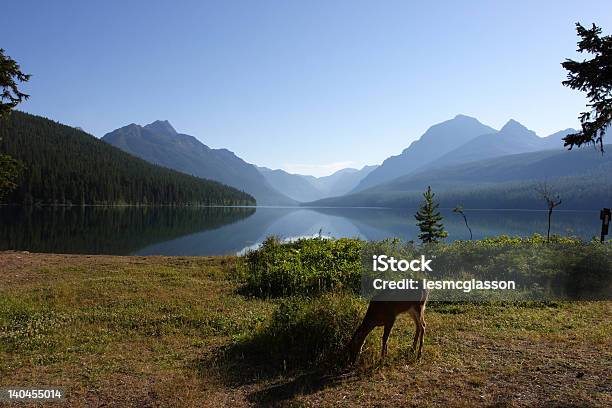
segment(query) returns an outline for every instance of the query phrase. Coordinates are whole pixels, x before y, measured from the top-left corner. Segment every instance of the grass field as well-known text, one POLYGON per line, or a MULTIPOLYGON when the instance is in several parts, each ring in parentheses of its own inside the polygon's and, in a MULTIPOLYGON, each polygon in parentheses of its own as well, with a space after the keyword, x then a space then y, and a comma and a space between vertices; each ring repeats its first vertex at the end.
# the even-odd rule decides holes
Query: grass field
POLYGON ((426 314, 428 329, 422 361, 417 364, 409 348, 414 330, 409 317, 401 316, 390 338, 388 359, 381 365, 376 359, 381 329, 372 334, 359 367, 329 373, 311 366, 293 365, 286 360, 250 355, 246 340, 267 326, 280 301, 244 297, 234 271, 237 257, 130 257, 58 255, 4 252, 0 254, 0 386, 62 386, 67 392, 66 406, 264 406, 275 405, 300 406, 510 406, 612 406, 612 302, 583 302, 513 305, 468 304, 456 305, 429 304, 426 314), (242 353, 230 353, 240 344, 242 353))

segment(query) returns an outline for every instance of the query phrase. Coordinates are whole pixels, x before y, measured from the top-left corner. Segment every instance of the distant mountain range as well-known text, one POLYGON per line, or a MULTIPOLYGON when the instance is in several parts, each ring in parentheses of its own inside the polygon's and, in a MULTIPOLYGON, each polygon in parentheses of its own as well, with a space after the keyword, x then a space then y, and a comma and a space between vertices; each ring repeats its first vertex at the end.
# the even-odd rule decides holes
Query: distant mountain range
POLYGON ((352 191, 362 180, 379 167, 378 165, 369 165, 360 169, 348 168, 340 170, 328 176, 320 177, 315 180, 312 180, 313 184, 319 188, 323 192, 325 196, 342 195, 352 191))
POLYGON ((455 164, 464 163, 513 154, 549 149, 563 149, 563 143, 561 139, 568 134, 576 131, 572 129, 567 129, 544 138, 541 138, 515 120, 509 120, 503 128, 498 131, 481 123, 477 119, 463 115, 457 115, 455 118, 430 127, 418 140, 414 142, 398 156, 393 156, 385 160, 382 165, 365 178, 360 183, 352 192, 358 192, 425 168, 433 168, 455 164))
MULTIPOLYGON (((103 140, 127 152, 154 163, 196 176, 217 181, 247 192, 255 197, 259 205, 294 205, 301 204, 330 206, 410 206, 408 196, 420 197, 420 193, 429 185, 442 196, 459 198, 473 190, 479 192, 466 201, 478 207, 506 205, 490 199, 479 204, 471 198, 489 196, 485 189, 504 195, 503 188, 514 191, 517 198, 516 204, 531 207, 535 205, 533 194, 529 192, 535 182, 545 180, 576 189, 580 178, 596 175, 605 179, 605 171, 609 170, 608 155, 603 158, 586 148, 571 153, 564 149, 562 138, 576 130, 566 129, 543 138, 511 118, 499 131, 482 123, 475 118, 459 114, 451 119, 432 126, 398 155, 389 157, 378 166, 366 166, 361 169, 346 168, 325 177, 292 174, 280 169, 275 170, 250 164, 226 149, 211 149, 194 137, 179 133, 166 121, 157 121, 145 126, 132 124, 108 133, 103 140)), ((591 205, 598 207, 601 203, 597 201, 591 205)), ((610 191, 604 197, 612 198, 610 191)))
POLYGON ((438 159, 447 153, 470 141, 478 136, 494 132, 494 129, 481 123, 476 119, 465 115, 457 115, 455 118, 432 126, 417 140, 413 142, 400 155, 388 157, 378 168, 373 171, 359 183, 354 192, 360 191, 410 173, 418 168, 438 159))
POLYGON ((263 167, 258 167, 259 170, 273 187, 293 199, 300 202, 312 201, 328 197, 342 195, 347 193, 355 188, 361 180, 378 166, 365 166, 361 169, 347 168, 338 171, 328 176, 318 177, 295 174, 292 174, 280 169, 274 170, 263 167))
POLYGON ((193 136, 178 133, 168 121, 159 120, 144 126, 131 124, 115 130, 104 135, 102 140, 131 154, 153 163, 185 173, 220 182, 251 194, 257 199, 258 205, 295 205, 299 202, 312 201, 327 197, 344 194, 354 189, 363 178, 377 166, 366 166, 360 170, 351 168, 343 169, 329 176, 319 177, 292 174, 282 170, 274 170, 263 167, 257 167, 245 161, 227 149, 211 149, 193 136))
POLYGON ((243 160, 227 149, 211 149, 194 137, 186 134, 178 133, 168 121, 159 120, 145 126, 131 124, 115 130, 105 135, 102 140, 126 152, 150 162, 188 174, 220 182, 251 194, 256 198, 258 205, 295 205, 296 201, 283 194, 272 187, 254 165, 250 164, 243 160))
POLYGON ((596 209, 612 201, 612 155, 602 155, 593 149, 566 150, 557 149, 504 156, 478 161, 426 169, 352 194, 319 200, 308 204, 315 206, 361 206, 384 207, 415 207, 422 199, 422 193, 429 185, 436 192, 442 206, 451 207, 461 204, 471 208, 495 208, 536 209, 545 207, 542 198, 538 196, 537 189, 542 183, 546 183, 550 188, 561 195, 564 203, 563 209, 596 209))
POLYGON ((311 179, 316 179, 313 177, 289 173, 283 170, 278 169, 274 170, 264 167, 259 167, 257 168, 265 178, 267 182, 277 190, 282 192, 287 196, 299 202, 304 202, 317 200, 325 197, 319 189, 312 184, 311 179))
POLYGON ((562 138, 568 134, 576 132, 574 129, 567 129, 556 133, 547 137, 542 138, 536 135, 536 133, 528 129, 517 121, 511 119, 499 131, 481 135, 473 139, 440 157, 438 161, 447 165, 458 164, 514 154, 532 152, 541 150, 552 149, 563 150, 563 143, 562 138))

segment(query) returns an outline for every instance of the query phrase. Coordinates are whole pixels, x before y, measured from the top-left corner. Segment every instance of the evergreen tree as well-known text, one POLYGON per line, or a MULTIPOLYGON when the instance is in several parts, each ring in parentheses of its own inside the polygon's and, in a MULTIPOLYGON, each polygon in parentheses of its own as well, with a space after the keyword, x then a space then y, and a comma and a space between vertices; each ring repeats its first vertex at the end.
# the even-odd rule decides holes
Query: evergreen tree
POLYGON ((0 47, 0 119, 7 114, 20 103, 30 96, 21 92, 17 86, 17 82, 26 82, 30 79, 30 75, 25 74, 20 70, 20 66, 9 56, 4 54, 4 50, 0 47))
POLYGON ((577 22, 576 27, 578 34, 581 38, 578 44, 578 52, 585 52, 595 56, 589 60, 577 61, 568 59, 561 64, 568 72, 566 80, 561 83, 573 89, 586 92, 588 100, 587 111, 580 113, 580 119, 582 128, 580 132, 564 137, 565 145, 571 149, 574 145, 579 146, 586 144, 598 145, 603 154, 604 149, 604 134, 612 122, 612 35, 602 36, 602 30, 594 24, 589 30, 577 22))
POLYGON ((4 154, 0 154, 0 201, 3 197, 3 196, 17 187, 17 180, 19 175, 23 168, 23 164, 17 160, 8 155, 4 154))
MULTIPOLYGON (((27 82, 31 76, 21 72, 20 67, 11 57, 4 54, 4 50, 0 47, 0 122, 21 102, 30 96, 21 92, 17 86, 17 82, 27 82)), ((10 156, 0 152, 0 200, 5 195, 17 187, 17 180, 24 165, 10 156)))
POLYGON ((437 209, 439 204, 434 202, 435 193, 432 192, 429 185, 427 191, 423 194, 424 200, 420 206, 418 211, 415 216, 419 228, 421 232, 419 236, 423 243, 432 243, 437 242, 441 239, 447 237, 448 233, 444 229, 442 222, 443 217, 437 209))

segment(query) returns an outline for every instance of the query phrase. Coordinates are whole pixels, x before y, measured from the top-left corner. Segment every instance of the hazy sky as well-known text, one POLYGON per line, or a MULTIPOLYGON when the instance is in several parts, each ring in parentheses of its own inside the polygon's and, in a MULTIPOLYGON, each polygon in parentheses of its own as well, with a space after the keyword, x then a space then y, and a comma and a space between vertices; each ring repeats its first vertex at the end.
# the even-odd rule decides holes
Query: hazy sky
POLYGON ((585 106, 584 95, 560 86, 565 74, 559 62, 576 55, 575 22, 601 24, 606 34, 612 33, 612 1, 438 1, 343 1, 108 1, 19 1, 10 1, 2 6, 0 47, 21 64, 23 70, 34 75, 25 89, 32 97, 21 109, 81 128, 98 136, 130 123, 146 124, 157 119, 168 119, 178 131, 194 135, 212 148, 226 147, 253 164, 322 176, 345 166, 359 167, 377 163, 403 150, 433 124, 464 113, 498 129, 511 117, 543 136, 568 127, 578 127, 577 115, 585 106))

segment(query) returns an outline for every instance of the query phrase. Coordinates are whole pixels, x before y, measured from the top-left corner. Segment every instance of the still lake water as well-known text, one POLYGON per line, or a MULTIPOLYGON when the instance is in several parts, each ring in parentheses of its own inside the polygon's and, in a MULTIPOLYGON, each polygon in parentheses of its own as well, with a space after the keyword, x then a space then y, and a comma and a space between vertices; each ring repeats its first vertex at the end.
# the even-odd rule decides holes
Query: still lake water
MULTIPOLYGON (((209 255, 234 254, 255 247, 270 235, 288 238, 321 235, 335 237, 358 237, 374 241, 395 236, 405 240, 416 240, 418 233, 414 218, 415 209, 333 208, 237 208, 233 207, 195 208, 80 207, 66 208, 24 208, 0 207, 0 250, 20 250, 61 253, 133 255, 209 255)), ((503 234, 524 236, 536 233, 545 234, 547 225, 546 211, 500 210, 465 210, 475 239, 503 234)), ((552 233, 577 236, 588 239, 599 235, 600 221, 598 211, 556 211, 553 215, 552 233)), ((449 234, 448 240, 469 239, 469 233, 461 216, 449 210, 442 210, 445 226, 449 234)))

